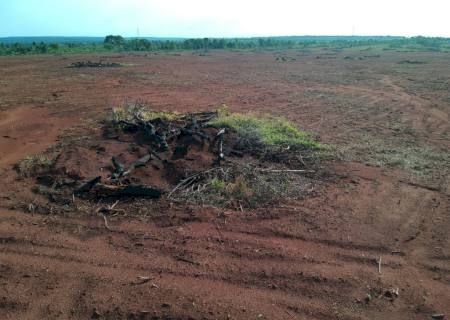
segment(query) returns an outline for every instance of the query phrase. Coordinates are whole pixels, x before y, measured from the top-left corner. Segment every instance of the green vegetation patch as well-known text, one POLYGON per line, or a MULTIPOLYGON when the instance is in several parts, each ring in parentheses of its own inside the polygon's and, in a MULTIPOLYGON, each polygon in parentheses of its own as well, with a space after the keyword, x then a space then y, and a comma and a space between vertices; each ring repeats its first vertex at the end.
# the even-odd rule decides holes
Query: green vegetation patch
POLYGON ((240 138, 252 143, 259 145, 264 145, 268 147, 279 147, 288 148, 294 150, 317 149, 321 149, 322 145, 315 141, 305 132, 299 130, 294 124, 283 118, 270 116, 259 116, 251 113, 247 114, 235 113, 231 113, 226 110, 219 110, 217 118, 211 120, 209 124, 217 128, 222 127, 230 128, 236 132, 240 138))

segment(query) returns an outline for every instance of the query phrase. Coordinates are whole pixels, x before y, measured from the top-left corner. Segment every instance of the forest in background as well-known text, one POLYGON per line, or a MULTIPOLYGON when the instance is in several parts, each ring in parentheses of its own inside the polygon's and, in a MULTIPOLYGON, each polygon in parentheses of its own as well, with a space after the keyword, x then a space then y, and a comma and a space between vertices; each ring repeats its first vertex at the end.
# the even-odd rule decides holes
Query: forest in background
POLYGON ((243 38, 196 38, 192 39, 172 38, 125 38, 119 35, 109 35, 104 38, 96 37, 22 37, 0 38, 0 55, 47 54, 110 52, 139 51, 165 51, 198 50, 202 51, 215 50, 235 50, 274 49, 278 48, 291 49, 302 49, 325 48, 337 50, 349 48, 376 47, 383 50, 450 52, 450 38, 424 37, 420 36, 412 38, 383 36, 376 37, 364 36, 297 36, 275 37, 243 38))

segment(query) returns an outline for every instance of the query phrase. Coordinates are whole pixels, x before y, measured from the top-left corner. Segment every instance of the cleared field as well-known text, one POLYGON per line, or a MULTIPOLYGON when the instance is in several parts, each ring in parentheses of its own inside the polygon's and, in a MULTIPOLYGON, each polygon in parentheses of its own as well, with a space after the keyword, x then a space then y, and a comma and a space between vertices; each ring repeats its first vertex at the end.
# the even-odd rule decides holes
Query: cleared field
POLYGON ((340 52, 287 50, 268 52, 211 52, 206 55, 187 53, 176 54, 0 57, 0 212, 0 317, 7 319, 88 319, 431 319, 432 315, 450 314, 450 175, 450 72, 448 54, 349 50, 340 52), (245 211, 170 204, 144 210, 138 206, 128 215, 109 220, 109 231, 93 208, 91 214, 39 212, 36 208, 52 206, 48 201, 30 190, 30 180, 18 177, 12 166, 27 156, 38 154, 57 142, 59 136, 74 126, 104 117, 106 111, 122 102, 125 97, 145 100, 158 110, 185 112, 217 109, 226 103, 232 111, 269 113, 287 118, 333 149, 334 158, 326 161, 327 174, 305 198, 276 206, 245 211), (83 60, 121 63, 117 68, 67 68, 71 63, 83 60))

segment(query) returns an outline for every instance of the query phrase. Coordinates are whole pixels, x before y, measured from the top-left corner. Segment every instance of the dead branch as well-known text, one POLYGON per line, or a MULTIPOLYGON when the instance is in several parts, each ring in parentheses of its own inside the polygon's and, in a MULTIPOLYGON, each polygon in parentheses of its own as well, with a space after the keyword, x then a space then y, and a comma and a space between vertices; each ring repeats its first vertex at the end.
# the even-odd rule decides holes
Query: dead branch
POLYGON ((267 172, 280 173, 284 172, 299 173, 312 173, 316 172, 312 170, 296 169, 266 169, 259 168, 255 169, 261 172, 267 172))
POLYGON ((124 170, 124 165, 120 163, 116 157, 114 155, 111 160, 114 167, 116 171, 121 172, 125 171, 124 170))
POLYGON ((381 274, 381 266, 382 260, 381 255, 378 261, 378 273, 381 274))
POLYGON ((94 189, 93 187, 90 192, 94 194, 98 197, 111 197, 134 196, 138 196, 154 198, 159 198, 164 192, 162 189, 145 186, 139 185, 134 185, 116 186, 101 184, 97 184, 94 189))
POLYGON ((112 229, 109 227, 107 219, 105 215, 102 215, 103 219, 104 219, 104 223, 106 228, 107 229, 111 231, 112 229))
POLYGON ((196 173, 180 181, 180 183, 175 186, 167 197, 169 200, 176 190, 188 187, 198 179, 215 170, 222 169, 220 168, 215 167, 207 170, 196 173))
POLYGON ((89 180, 83 184, 78 188, 74 191, 74 194, 79 194, 84 192, 88 192, 101 180, 101 176, 98 176, 94 178, 90 180, 89 180))
POLYGON ((148 161, 150 161, 152 155, 148 154, 144 156, 133 162, 127 170, 123 173, 124 177, 125 175, 129 175, 134 169, 140 167, 145 166, 148 161))

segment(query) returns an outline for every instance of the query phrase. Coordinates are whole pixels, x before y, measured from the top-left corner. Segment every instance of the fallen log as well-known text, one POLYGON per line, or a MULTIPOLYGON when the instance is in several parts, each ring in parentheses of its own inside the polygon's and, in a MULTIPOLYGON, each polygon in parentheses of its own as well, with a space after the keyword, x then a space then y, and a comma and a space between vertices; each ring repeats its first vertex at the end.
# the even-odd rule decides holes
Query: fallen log
POLYGON ((164 193, 164 190, 147 186, 137 185, 116 186, 110 185, 101 184, 94 185, 96 186, 89 191, 98 197, 111 197, 132 196, 158 198, 164 193))

